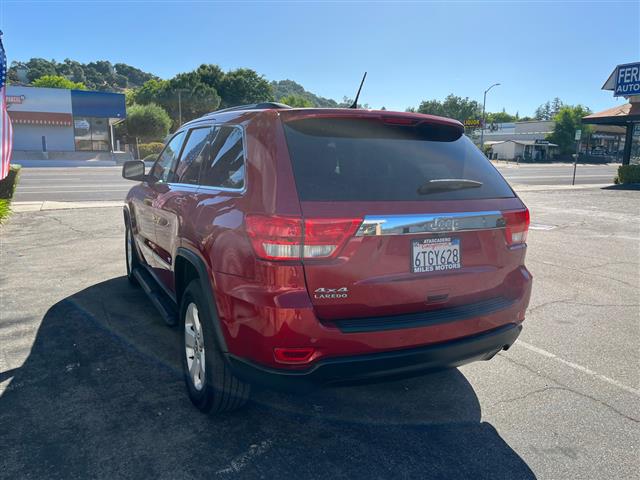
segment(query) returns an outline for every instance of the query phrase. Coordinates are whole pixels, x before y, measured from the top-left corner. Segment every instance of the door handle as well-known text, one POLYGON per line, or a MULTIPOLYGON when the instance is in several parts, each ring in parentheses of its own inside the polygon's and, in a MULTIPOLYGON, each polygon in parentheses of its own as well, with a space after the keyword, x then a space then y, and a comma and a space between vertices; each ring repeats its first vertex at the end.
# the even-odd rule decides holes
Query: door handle
POLYGON ((143 199, 143 204, 147 206, 151 206, 152 204, 152 200, 148 198, 144 198, 146 199, 143 199))

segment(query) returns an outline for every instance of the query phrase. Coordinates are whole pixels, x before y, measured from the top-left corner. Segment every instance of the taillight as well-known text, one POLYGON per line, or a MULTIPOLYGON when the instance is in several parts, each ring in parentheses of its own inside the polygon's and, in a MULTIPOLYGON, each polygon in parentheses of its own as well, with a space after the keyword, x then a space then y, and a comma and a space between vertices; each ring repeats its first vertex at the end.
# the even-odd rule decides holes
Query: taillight
POLYGON ((511 246, 525 243, 527 238, 527 234, 530 222, 530 216, 529 211, 526 207, 525 209, 516 211, 507 211, 502 213, 505 220, 505 233, 507 245, 511 246))
POLYGON ((248 234, 255 252, 260 258, 271 260, 318 259, 335 257, 347 241, 356 231, 362 222, 362 218, 309 218, 254 215, 247 215, 245 220, 248 234))

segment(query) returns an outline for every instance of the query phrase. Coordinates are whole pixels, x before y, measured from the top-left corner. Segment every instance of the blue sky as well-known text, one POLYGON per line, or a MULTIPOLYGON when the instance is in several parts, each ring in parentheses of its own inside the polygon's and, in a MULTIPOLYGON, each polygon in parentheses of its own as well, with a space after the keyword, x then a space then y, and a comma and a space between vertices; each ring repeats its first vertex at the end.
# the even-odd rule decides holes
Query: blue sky
POLYGON ((360 100, 373 107, 403 110, 425 99, 441 99, 450 93, 482 100, 483 89, 495 82, 502 83, 488 95, 487 110, 531 115, 538 105, 558 95, 566 103, 582 103, 597 111, 622 103, 600 88, 616 64, 640 60, 640 2, 543 1, 533 2, 219 2, 43 1, 39 2, 0 0, 0 24, 9 61, 41 57, 62 61, 65 57, 84 62, 100 59, 127 63, 166 78, 206 63, 216 63, 225 69, 251 67, 271 80, 293 79, 314 93, 339 100, 354 95, 364 70, 369 74, 360 100))

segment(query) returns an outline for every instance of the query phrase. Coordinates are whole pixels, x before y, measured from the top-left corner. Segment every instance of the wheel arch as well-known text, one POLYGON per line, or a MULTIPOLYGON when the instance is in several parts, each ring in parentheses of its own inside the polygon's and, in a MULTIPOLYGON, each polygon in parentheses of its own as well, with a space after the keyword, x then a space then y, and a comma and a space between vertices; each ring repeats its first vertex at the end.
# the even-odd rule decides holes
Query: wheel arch
POLYGON ((127 204, 126 203, 123 207, 123 214, 124 220, 128 225, 130 221, 130 213, 129 208, 127 204))
POLYGON ((189 282, 195 279, 199 281, 208 309, 212 316, 213 330, 221 352, 226 353, 228 352, 227 346, 220 322, 216 303, 214 298, 209 271, 203 259, 196 253, 184 247, 179 247, 176 252, 175 256, 174 279, 176 298, 176 302, 179 308, 182 300, 182 295, 189 282))

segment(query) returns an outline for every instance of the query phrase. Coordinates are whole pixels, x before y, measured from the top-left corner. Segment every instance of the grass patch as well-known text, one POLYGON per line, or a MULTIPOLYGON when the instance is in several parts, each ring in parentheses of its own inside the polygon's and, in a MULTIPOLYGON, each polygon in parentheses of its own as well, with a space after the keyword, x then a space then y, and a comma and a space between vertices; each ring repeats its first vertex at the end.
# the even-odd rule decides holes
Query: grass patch
POLYGON ((10 201, 6 199, 0 199, 0 224, 3 224, 6 219, 8 218, 11 213, 10 205, 10 201))

